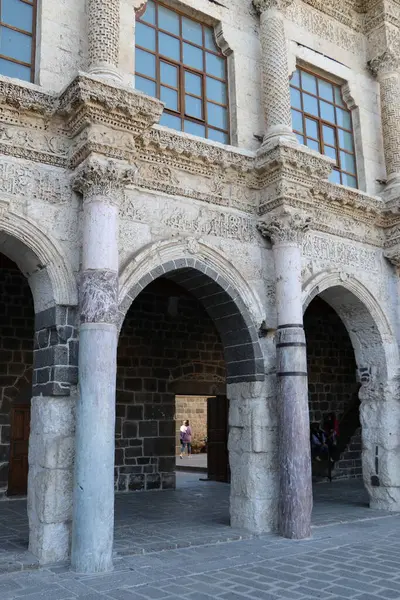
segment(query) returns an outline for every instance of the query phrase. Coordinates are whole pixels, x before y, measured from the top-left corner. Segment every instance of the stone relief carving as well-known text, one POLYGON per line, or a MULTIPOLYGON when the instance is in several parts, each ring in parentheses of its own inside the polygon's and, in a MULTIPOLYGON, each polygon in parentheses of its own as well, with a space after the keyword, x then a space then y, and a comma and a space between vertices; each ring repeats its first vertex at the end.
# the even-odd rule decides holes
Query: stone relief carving
POLYGON ((293 0, 253 0, 253 4, 257 12, 261 13, 267 10, 272 9, 284 10, 293 3, 293 0))
POLYGON ((9 125, 0 125, 0 147, 3 154, 58 166, 66 167, 69 148, 67 141, 57 135, 47 134, 40 131, 27 129, 9 125))
POLYGON ((269 215, 261 221, 259 222, 258 227, 259 230, 264 237, 270 238, 273 244, 283 243, 284 242, 301 244, 305 234, 308 230, 311 224, 311 218, 306 215, 298 213, 289 214, 275 214, 269 215))
POLYGON ((304 257, 310 259, 331 264, 336 264, 342 266, 346 266, 372 273, 377 273, 379 270, 379 251, 356 246, 348 243, 323 236, 310 233, 304 239, 302 248, 304 257))
POLYGON ((57 174, 55 170, 47 170, 31 165, 21 163, 4 161, 0 160, 0 192, 14 196, 21 196, 46 202, 53 204, 61 204, 69 201, 71 197, 71 190, 67 178, 64 173, 57 174))
POLYGON ((130 184, 134 183, 137 173, 136 167, 119 161, 90 157, 81 164, 73 176, 72 181, 73 189, 81 193, 84 197, 85 202, 98 195, 107 196, 111 202, 120 205, 124 197, 125 187, 130 184))

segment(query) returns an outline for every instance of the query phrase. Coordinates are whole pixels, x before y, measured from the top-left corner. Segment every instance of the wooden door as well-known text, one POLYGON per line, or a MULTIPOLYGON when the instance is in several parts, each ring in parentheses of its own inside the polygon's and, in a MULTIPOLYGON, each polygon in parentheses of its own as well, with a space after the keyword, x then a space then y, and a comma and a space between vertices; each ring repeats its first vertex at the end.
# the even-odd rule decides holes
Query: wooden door
POLYGON ((11 415, 10 457, 8 491, 8 495, 25 495, 27 492, 28 470, 28 450, 30 427, 30 405, 12 406, 11 415))
POLYGON ((226 396, 217 396, 207 400, 207 423, 208 435, 207 452, 208 474, 208 479, 216 481, 226 482, 230 482, 230 474, 228 448, 228 420, 229 402, 226 396))

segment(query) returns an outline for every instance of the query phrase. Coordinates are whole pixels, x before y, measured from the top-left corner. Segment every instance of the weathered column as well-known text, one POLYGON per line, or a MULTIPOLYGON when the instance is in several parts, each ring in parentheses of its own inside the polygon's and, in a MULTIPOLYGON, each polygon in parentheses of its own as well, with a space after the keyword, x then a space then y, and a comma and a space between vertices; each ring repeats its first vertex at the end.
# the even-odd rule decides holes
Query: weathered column
POLYGON ((88 0, 88 31, 89 73, 99 76, 113 79, 117 81, 121 81, 121 76, 118 71, 119 61, 120 25, 120 0, 88 0))
POLYGON ((284 25, 284 9, 292 4, 293 0, 253 0, 253 4, 260 15, 260 33, 262 56, 262 75, 264 120, 266 129, 263 143, 273 143, 282 138, 297 144, 297 140, 292 130, 288 59, 287 46, 284 25))
POLYGON ((74 188, 83 194, 83 212, 82 267, 80 281, 79 394, 76 413, 76 456, 75 461, 72 551, 71 560, 73 568, 80 572, 100 572, 112 569, 113 528, 114 524, 114 471, 115 407, 118 295, 118 210, 125 185, 132 182, 136 170, 123 163, 90 157, 80 167, 74 178, 74 188))
POLYGON ((77 348, 76 309, 64 306, 56 306, 37 313, 35 320, 34 370, 33 379, 33 394, 31 408, 31 425, 29 445, 28 506, 29 530, 29 549, 39 560, 43 564, 66 560, 69 555, 72 512, 72 477, 74 453, 75 403, 75 388, 77 381, 77 348))
POLYGON ((387 177, 386 194, 391 197, 400 195, 400 91, 399 57, 396 54, 388 50, 387 52, 369 62, 372 73, 376 75, 380 85, 381 117, 384 149, 387 177))
POLYGON ((261 232, 271 238, 275 262, 276 280, 276 297, 278 324, 276 340, 279 417, 279 448, 280 496, 279 529, 284 537, 299 539, 308 538, 311 534, 312 490, 309 416, 306 345, 303 326, 301 245, 303 236, 308 227, 308 221, 302 215, 291 215, 275 216, 259 225, 261 232))

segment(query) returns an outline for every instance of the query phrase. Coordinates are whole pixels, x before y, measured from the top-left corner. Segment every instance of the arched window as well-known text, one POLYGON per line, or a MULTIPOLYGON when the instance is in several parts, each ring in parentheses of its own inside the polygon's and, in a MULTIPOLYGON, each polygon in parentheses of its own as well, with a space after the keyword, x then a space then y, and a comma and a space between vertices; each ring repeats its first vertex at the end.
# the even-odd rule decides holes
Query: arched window
POLYGON ((311 148, 332 158, 337 162, 329 179, 335 183, 357 188, 357 176, 351 112, 345 104, 342 97, 341 86, 334 82, 299 67, 293 75, 290 83, 291 91, 292 123, 293 129, 299 141, 311 148))
POLYGON ((36 13, 36 0, 0 0, 0 74, 10 77, 16 78, 27 81, 34 81, 34 76, 35 37, 36 13))
POLYGON ((229 120, 227 78, 227 60, 215 42, 213 28, 173 10, 154 0, 149 0, 143 10, 137 13, 136 34, 135 75, 136 88, 166 103, 160 123, 172 128, 227 144, 229 140, 229 120))

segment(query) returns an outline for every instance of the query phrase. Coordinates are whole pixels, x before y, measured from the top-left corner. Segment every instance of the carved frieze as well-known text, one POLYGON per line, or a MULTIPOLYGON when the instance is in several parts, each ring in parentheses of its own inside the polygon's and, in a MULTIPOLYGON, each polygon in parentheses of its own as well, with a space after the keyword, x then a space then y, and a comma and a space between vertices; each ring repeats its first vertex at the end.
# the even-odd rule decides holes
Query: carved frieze
POLYGON ((68 140, 55 133, 41 131, 33 128, 10 125, 0 124, 0 152, 5 155, 13 156, 19 158, 66 168, 68 165, 68 159, 69 145, 68 140))
POLYGON ((324 236, 311 232, 304 238, 302 248, 303 256, 307 259, 311 259, 327 265, 332 265, 345 266, 371 273, 377 273, 379 270, 379 251, 375 249, 367 248, 361 246, 357 244, 352 244, 345 241, 338 240, 332 237, 324 236))
POLYGON ((60 204, 68 202, 71 197, 71 191, 68 179, 64 172, 60 170, 48 169, 21 162, 0 160, 0 193, 12 196, 34 199, 52 204, 60 204))

